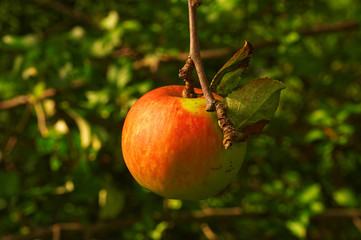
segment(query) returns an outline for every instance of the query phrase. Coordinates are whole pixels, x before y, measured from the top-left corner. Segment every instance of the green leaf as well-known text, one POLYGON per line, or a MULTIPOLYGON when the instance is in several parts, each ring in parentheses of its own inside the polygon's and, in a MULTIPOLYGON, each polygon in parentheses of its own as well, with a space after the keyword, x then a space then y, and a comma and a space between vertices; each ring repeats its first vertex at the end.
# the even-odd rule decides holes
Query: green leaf
POLYGON ((333 197, 337 204, 344 207, 356 207, 358 204, 357 198, 354 193, 350 188, 343 188, 338 190, 333 193, 333 197))
POLYGON ((153 231, 152 230, 149 234, 152 239, 157 240, 162 239, 162 235, 164 231, 168 228, 169 224, 168 222, 164 221, 162 222, 160 222, 153 231))
POLYGON ((217 93, 217 94, 225 96, 230 93, 236 89, 241 87, 240 76, 242 74, 247 70, 249 64, 250 58, 253 52, 253 47, 250 43, 246 41, 245 45, 220 69, 214 77, 210 85, 210 90, 217 93))
POLYGON ((306 236, 307 231, 306 227, 304 223, 300 221, 287 221, 286 224, 287 228, 296 236, 301 239, 305 238, 306 236))
POLYGON ((302 203, 306 204, 314 202, 319 199, 319 198, 321 195, 321 189, 320 185, 315 183, 316 184, 313 184, 304 189, 302 193, 299 195, 298 200, 302 203))
POLYGON ((225 99, 225 103, 228 107, 228 116, 239 133, 239 141, 244 141, 254 134, 259 134, 267 123, 272 119, 279 103, 280 91, 286 87, 282 82, 268 78, 261 78, 250 82, 240 89, 229 94, 225 99))
POLYGON ((108 15, 108 16, 101 20, 100 25, 102 29, 107 30, 109 31, 114 29, 116 26, 119 20, 119 16, 117 12, 115 11, 110 11, 108 15))

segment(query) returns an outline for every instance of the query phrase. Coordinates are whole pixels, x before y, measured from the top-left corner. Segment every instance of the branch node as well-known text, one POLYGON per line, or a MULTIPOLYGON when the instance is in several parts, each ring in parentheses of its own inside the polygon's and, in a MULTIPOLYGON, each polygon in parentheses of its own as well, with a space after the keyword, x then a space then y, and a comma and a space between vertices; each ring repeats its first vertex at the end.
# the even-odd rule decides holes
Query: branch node
POLYGON ((218 121, 218 123, 221 128, 222 129, 224 138, 223 139, 223 144, 225 148, 226 149, 230 148, 235 141, 236 143, 238 136, 238 134, 232 123, 227 116, 227 106, 223 104, 219 101, 215 99, 215 105, 218 121))
POLYGON ((216 104, 217 100, 214 100, 210 102, 207 102, 206 109, 206 111, 211 112, 213 112, 217 110, 216 108, 216 104))
POLYGON ((192 5, 192 7, 197 8, 202 4, 202 1, 200 0, 193 0, 192 5))
POLYGON ((194 80, 193 76, 194 64, 190 56, 189 56, 185 64, 179 71, 179 78, 183 79, 185 82, 185 87, 182 93, 182 97, 187 98, 196 98, 202 95, 200 94, 195 93, 194 88, 194 80))

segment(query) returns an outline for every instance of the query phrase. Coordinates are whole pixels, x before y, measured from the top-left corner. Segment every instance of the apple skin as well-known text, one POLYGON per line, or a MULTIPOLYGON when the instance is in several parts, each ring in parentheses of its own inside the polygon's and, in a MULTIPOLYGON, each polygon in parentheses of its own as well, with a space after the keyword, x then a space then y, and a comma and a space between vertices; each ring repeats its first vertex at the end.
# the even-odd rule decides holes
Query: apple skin
MULTIPOLYGON (((182 98, 183 86, 172 85, 158 88, 147 93, 138 100, 131 108, 125 120, 122 133, 122 148, 124 160, 131 174, 140 185, 149 190, 166 198, 189 200, 200 200, 214 196, 226 187, 236 176, 243 162, 246 150, 246 143, 236 143, 231 148, 226 150, 222 144, 223 134, 217 123, 217 117, 215 112, 209 112, 205 111, 206 105, 205 97, 193 98, 182 98)), ((214 94, 215 99, 222 100, 220 96, 214 94)), ((195 89, 196 93, 201 93, 201 89, 195 89)))

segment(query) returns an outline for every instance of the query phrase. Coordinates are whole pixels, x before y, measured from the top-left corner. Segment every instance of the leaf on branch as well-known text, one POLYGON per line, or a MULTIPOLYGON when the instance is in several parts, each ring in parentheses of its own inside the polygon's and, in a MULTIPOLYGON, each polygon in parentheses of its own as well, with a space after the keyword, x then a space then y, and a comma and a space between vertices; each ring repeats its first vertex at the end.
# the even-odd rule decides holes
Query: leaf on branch
POLYGON ((260 79, 254 80, 248 83, 243 87, 229 94, 225 99, 225 103, 228 107, 227 114, 239 134, 239 141, 246 141, 251 135, 258 134, 262 131, 264 127, 272 118, 278 106, 280 94, 280 91, 286 87, 282 82, 268 78, 262 78, 260 79))
POLYGON ((225 96, 241 86, 239 86, 241 82, 240 77, 247 69, 249 64, 250 58, 253 52, 253 47, 250 43, 246 41, 244 46, 220 69, 214 77, 210 85, 210 90, 217 93, 217 94, 225 96))

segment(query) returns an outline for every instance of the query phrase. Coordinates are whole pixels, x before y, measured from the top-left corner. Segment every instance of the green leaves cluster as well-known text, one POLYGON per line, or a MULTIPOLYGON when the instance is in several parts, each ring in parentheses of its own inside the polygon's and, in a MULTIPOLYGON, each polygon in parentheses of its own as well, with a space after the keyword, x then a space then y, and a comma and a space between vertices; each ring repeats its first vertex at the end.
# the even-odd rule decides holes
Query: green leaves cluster
POLYGON ((243 86, 241 86, 241 75, 247 70, 253 51, 253 46, 246 41, 245 45, 217 72, 211 83, 210 88, 222 96, 226 96, 224 101, 228 108, 228 116, 239 134, 239 141, 246 141, 252 134, 259 134, 267 123, 273 118, 278 106, 280 95, 280 91, 285 88, 285 85, 279 81, 267 78, 262 78, 255 80, 249 82, 243 86))

